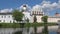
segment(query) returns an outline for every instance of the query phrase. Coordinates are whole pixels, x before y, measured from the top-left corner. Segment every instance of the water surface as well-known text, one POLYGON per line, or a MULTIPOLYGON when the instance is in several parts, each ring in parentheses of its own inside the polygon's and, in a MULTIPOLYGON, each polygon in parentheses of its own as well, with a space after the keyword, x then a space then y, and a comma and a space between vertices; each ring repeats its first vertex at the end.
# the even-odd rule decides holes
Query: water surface
MULTIPOLYGON (((23 34, 41 34, 42 32, 43 27, 35 27, 37 28, 31 27, 27 27, 23 28, 0 28, 0 34, 14 34, 18 33, 23 34)), ((49 33, 50 34, 57 34, 57 32, 58 28, 49 27, 51 28, 48 29, 49 33)))

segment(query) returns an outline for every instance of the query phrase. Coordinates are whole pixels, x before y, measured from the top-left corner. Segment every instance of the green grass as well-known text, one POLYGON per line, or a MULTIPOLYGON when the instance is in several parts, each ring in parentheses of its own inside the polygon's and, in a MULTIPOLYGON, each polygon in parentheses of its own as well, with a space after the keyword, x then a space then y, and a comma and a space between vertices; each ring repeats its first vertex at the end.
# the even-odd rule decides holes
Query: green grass
MULTIPOLYGON (((31 27, 38 26, 36 27, 43 26, 44 26, 44 23, 27 23, 26 22, 25 27, 31 27)), ((49 23, 46 25, 51 26, 58 25, 55 23, 49 23)))
POLYGON ((3 28, 19 28, 21 26, 17 23, 0 23, 0 27, 3 28))
MULTIPOLYGON (((0 23, 0 28, 20 28, 22 25, 18 23, 0 23)), ((40 26, 44 26, 44 23, 25 23, 24 27, 31 27, 38 26, 36 27, 40 26)), ((56 25, 56 23, 49 23, 46 25, 51 26, 56 25)))

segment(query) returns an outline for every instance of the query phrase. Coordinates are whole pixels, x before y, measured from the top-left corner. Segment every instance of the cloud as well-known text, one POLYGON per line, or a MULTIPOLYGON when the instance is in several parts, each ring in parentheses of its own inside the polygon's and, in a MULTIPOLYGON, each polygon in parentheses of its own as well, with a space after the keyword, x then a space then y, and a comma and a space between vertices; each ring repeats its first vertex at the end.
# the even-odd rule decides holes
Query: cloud
MULTIPOLYGON (((40 2, 39 6, 38 4, 32 7, 32 8, 28 5, 26 3, 27 9, 27 11, 31 11, 33 8, 33 10, 37 10, 42 9, 44 11, 49 11, 57 9, 60 9, 60 0, 57 2, 52 3, 49 1, 47 1, 43 0, 41 4, 40 2)), ((14 9, 10 8, 12 9, 4 9, 0 11, 2 12, 10 12, 14 9)), ((17 9, 22 10, 23 8, 24 3, 23 5, 17 8, 17 9)))
POLYGON ((42 7, 40 5, 36 5, 32 7, 32 11, 41 11, 42 7))
POLYGON ((49 1, 44 1, 41 3, 43 8, 46 8, 44 9, 48 8, 50 10, 59 9, 60 7, 60 0, 57 2, 52 3, 49 1))
POLYGON ((52 5, 50 2, 44 1, 40 4, 42 4, 42 8, 51 10, 55 8, 57 4, 56 3, 52 3, 52 5))
POLYGON ((1 13, 12 12, 13 9, 12 8, 10 9, 4 9, 0 10, 1 13))
POLYGON ((60 3, 60 0, 57 2, 60 3))
POLYGON ((52 2, 48 1, 44 1, 46 0, 42 1, 42 3, 38 5, 33 6, 32 10, 36 10, 35 11, 40 9, 46 13, 48 13, 50 11, 57 10, 55 9, 60 9, 60 0, 57 2, 50 3, 52 2))

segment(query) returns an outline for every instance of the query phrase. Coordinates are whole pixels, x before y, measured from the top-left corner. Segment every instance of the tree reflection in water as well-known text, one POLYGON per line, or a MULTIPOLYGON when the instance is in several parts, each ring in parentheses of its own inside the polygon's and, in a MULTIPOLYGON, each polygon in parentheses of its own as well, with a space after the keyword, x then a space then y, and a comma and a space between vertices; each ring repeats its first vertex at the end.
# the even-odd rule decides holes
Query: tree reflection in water
POLYGON ((23 29, 15 32, 12 33, 15 34, 29 34, 29 28, 20 28, 23 29))
POLYGON ((34 30, 34 34, 37 34, 37 27, 35 25, 34 30))
POLYGON ((47 24, 44 24, 44 28, 42 32, 44 34, 48 34, 48 28, 47 24))
POLYGON ((22 34, 23 32, 25 23, 18 23, 20 24, 20 28, 22 28, 22 30, 21 31, 17 31, 12 34, 22 34))
POLYGON ((14 32, 13 34, 22 34, 22 31, 16 31, 18 32, 14 32))

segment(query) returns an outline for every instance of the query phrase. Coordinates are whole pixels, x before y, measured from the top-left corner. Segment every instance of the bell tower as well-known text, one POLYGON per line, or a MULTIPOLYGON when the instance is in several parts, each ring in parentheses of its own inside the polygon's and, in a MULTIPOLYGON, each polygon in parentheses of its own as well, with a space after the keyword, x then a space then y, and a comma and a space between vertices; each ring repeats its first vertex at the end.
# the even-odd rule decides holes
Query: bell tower
POLYGON ((22 10, 26 11, 27 9, 27 8, 26 4, 23 4, 22 10))

